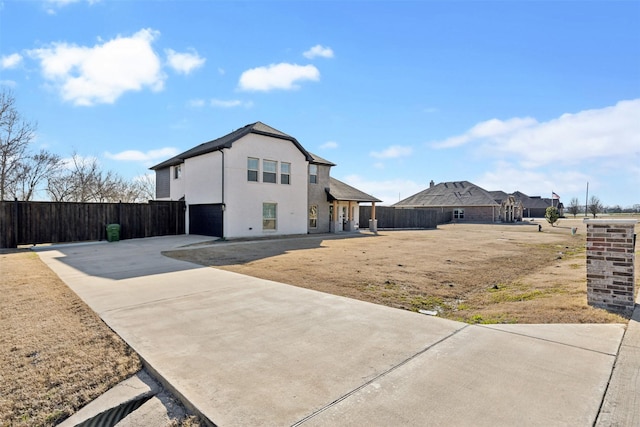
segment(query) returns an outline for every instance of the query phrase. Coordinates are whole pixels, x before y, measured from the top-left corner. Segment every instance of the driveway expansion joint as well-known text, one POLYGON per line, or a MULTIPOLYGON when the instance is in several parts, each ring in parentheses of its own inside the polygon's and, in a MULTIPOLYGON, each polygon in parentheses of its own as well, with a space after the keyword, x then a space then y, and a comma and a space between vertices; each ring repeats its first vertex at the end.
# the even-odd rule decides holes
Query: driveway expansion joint
POLYGON ((352 390, 339 397, 339 398, 317 410, 291 425, 291 427, 296 427, 301 425, 318 415, 350 397, 356 393, 370 385, 376 381, 386 376, 397 369, 403 366, 432 349, 440 344, 456 335, 460 332, 472 325, 465 325, 454 331, 448 335, 433 343, 379 374, 352 390))
POLYGON ((473 325, 475 326, 490 330, 524 337, 560 345, 574 348, 586 351, 597 353, 616 358, 619 353, 621 345, 623 340, 621 340, 616 349, 615 353, 614 353, 592 349, 563 342, 534 336, 528 334, 511 331, 507 331, 491 328, 485 325, 473 325))

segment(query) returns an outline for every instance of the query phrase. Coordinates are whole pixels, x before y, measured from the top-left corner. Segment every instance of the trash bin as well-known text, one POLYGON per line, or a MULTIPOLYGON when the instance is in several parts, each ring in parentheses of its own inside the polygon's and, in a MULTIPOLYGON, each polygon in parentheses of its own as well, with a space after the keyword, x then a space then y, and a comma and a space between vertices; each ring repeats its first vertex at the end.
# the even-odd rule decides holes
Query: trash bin
POLYGON ((115 242, 119 241, 120 237, 120 225, 118 224, 108 224, 106 227, 107 240, 110 242, 115 242))

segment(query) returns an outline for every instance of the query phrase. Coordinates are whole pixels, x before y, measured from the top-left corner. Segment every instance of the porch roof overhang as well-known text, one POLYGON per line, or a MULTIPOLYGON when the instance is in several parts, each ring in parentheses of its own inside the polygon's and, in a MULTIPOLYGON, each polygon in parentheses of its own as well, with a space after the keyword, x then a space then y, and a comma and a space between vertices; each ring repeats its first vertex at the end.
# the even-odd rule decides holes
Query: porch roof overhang
POLYGON ((370 202, 374 203, 382 201, 349 185, 332 177, 330 179, 330 187, 325 189, 328 201, 343 201, 366 202, 370 202))

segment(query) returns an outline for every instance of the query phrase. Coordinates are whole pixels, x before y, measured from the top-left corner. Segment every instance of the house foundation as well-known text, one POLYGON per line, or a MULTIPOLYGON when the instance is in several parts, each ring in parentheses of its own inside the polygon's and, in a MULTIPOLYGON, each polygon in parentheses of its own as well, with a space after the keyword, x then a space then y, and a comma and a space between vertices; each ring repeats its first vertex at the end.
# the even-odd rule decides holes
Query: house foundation
POLYGON ((634 232, 636 220, 597 220, 585 220, 587 227, 587 296, 588 304, 592 306, 605 309, 629 317, 633 314, 635 304, 635 246, 636 236, 634 232))

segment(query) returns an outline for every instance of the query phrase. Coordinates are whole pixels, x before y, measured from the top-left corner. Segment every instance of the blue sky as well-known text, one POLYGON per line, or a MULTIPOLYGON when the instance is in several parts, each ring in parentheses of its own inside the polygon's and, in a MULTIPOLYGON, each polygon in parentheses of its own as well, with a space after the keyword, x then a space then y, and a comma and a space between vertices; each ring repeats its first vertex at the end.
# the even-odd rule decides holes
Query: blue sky
POLYGON ((468 180, 489 190, 517 191, 549 198, 554 190, 567 205, 573 196, 584 202, 586 187, 606 205, 630 206, 640 202, 640 1, 632 1, 260 1, 16 1, 0 1, 0 83, 12 90, 22 115, 39 124, 35 144, 68 158, 74 151, 84 157, 96 157, 104 168, 131 179, 149 172, 148 168, 182 151, 259 120, 297 138, 305 148, 336 163, 332 175, 391 204, 426 188, 430 181, 468 180))

